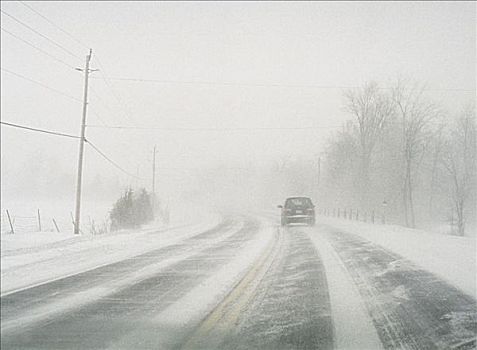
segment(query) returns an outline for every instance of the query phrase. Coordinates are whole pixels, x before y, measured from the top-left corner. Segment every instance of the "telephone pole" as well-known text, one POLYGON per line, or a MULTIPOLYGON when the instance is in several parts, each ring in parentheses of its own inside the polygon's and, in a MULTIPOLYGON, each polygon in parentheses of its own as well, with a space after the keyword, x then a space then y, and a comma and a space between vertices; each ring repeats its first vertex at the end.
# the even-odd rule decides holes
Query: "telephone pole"
POLYGON ((86 122, 88 90, 88 83, 89 73, 96 70, 90 70, 89 66, 92 54, 92 49, 90 49, 89 53, 86 57, 85 69, 77 68, 75 69, 84 72, 84 85, 83 108, 82 115, 81 132, 79 148, 78 167, 77 181, 76 194, 76 206, 75 211, 74 230, 74 234, 80 234, 80 216, 81 196, 82 178, 83 158, 85 138, 85 132, 86 122))
POLYGON ((153 158, 152 177, 152 205, 153 215, 155 215, 155 177, 156 159, 156 146, 155 144, 153 151, 153 158))

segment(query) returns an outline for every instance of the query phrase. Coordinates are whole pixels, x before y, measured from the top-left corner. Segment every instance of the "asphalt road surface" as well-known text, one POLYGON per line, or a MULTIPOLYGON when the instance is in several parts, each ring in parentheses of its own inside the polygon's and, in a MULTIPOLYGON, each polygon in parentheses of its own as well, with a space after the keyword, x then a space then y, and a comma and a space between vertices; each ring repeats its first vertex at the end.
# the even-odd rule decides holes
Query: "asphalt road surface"
POLYGON ((397 255, 356 236, 319 223, 314 227, 296 225, 281 229, 276 218, 237 216, 225 219, 215 227, 174 245, 153 250, 141 255, 85 272, 2 296, 1 301, 1 349, 303 349, 372 348, 391 349, 474 349, 477 329, 476 301, 440 279, 397 255), (262 241, 264 247, 255 256, 251 248, 262 241), (345 278, 338 278, 331 266, 335 262, 345 278), (340 301, 352 305, 340 309, 340 301))

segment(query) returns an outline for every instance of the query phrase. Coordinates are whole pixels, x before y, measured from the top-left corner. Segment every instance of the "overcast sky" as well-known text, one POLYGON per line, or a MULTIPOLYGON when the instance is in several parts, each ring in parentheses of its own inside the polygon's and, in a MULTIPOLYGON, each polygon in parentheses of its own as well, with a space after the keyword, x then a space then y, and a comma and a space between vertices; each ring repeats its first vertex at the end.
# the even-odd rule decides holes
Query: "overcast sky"
MULTIPOLYGON (((1 67, 71 96, 64 96, 5 71, 1 77, 2 121, 76 134, 80 133, 81 103, 70 98, 82 99, 83 75, 71 67, 83 67, 88 46, 93 49, 92 67, 102 70, 91 74, 88 124, 143 127, 143 130, 88 128, 87 137, 124 168, 143 177, 150 176, 152 147, 158 146, 158 165, 162 176, 179 173, 178 168, 191 168, 220 161, 226 164, 236 160, 258 162, 272 155, 319 154, 326 140, 347 117, 342 108, 342 92, 344 87, 359 86, 373 79, 386 86, 399 76, 410 77, 428 85, 430 95, 453 114, 475 97, 476 2, 342 2, 196 2, 25 2, 32 8, 79 40, 83 46, 21 3, 2 2, 2 27, 1 40, 1 67), (12 16, 59 44, 61 48, 24 27, 8 15, 12 16), (56 61, 17 39, 23 39, 54 56, 56 61), (166 128, 222 128, 227 130, 171 130, 166 128), (115 78, 149 79, 157 82, 115 80, 115 78)), ((61 171, 75 179, 77 141, 2 127, 2 191, 23 171, 30 177, 35 171, 25 166, 33 159, 52 159, 44 163, 53 172, 61 171)), ((119 174, 124 182, 130 181, 88 148, 85 161, 85 175, 87 179, 99 174, 112 177, 119 174)))

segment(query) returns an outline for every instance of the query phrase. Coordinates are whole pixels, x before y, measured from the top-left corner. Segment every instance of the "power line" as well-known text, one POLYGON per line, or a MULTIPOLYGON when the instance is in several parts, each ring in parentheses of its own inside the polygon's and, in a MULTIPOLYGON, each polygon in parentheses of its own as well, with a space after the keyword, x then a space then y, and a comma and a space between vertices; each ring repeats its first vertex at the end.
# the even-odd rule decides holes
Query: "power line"
POLYGON ((77 102, 82 102, 81 100, 75 97, 56 89, 48 86, 42 83, 27 77, 20 74, 4 68, 0 67, 0 71, 4 71, 15 76, 31 82, 41 86, 56 93, 64 96, 77 102))
MULTIPOLYGON (((0 121, 0 124, 12 127, 31 131, 53 135, 77 139, 81 139, 79 136, 48 130, 36 128, 31 127, 8 122, 0 121)), ((105 159, 113 165, 124 173, 132 177, 136 178, 140 180, 144 180, 144 179, 130 173, 125 170, 112 160, 103 152, 96 146, 92 142, 85 138, 85 142, 87 143, 98 153, 105 159)))
POLYGON ((0 12, 17 22, 31 31, 45 39, 73 57, 81 59, 81 57, 80 57, 52 39, 38 31, 33 28, 10 14, 1 9, 0 8, 0 12))
POLYGON ((100 72, 101 77, 109 89, 119 105, 120 105, 123 110, 124 115, 129 122, 132 123, 129 110, 126 105, 122 100, 121 98, 112 87, 110 83, 110 79, 105 75, 105 69, 101 62, 101 60, 96 55, 96 59, 99 66, 101 68, 99 72, 100 72))
MULTIPOLYGON (((64 29, 42 14, 29 5, 22 1, 19 1, 21 5, 22 5, 30 10, 35 13, 57 29, 68 36, 77 43, 84 48, 88 49, 90 48, 73 35, 64 29)), ((53 56, 32 44, 26 41, 12 33, 8 32, 3 27, 2 30, 15 37, 19 40, 35 48, 41 52, 49 56, 57 61, 62 63, 68 66, 69 68, 76 69, 76 68, 57 58, 53 56)), ((93 110, 93 113, 104 126, 108 126, 99 115, 96 111, 93 110)))
POLYGON ((83 43, 78 39, 70 33, 59 26, 52 21, 48 18, 33 8, 29 5, 22 1, 19 1, 22 5, 26 7, 41 17, 45 20, 63 33, 67 35, 77 43, 83 47, 84 48, 89 49, 89 47, 83 43))
POLYGON ((252 83, 230 82, 208 81, 188 81, 151 79, 138 78, 122 77, 107 77, 107 79, 117 81, 143 82, 148 83, 171 84, 198 85, 210 85, 227 86, 250 87, 281 87, 304 88, 334 89, 339 89, 360 88, 357 86, 340 86, 324 85, 302 84, 289 84, 267 83, 252 83))
POLYGON ((116 113, 115 113, 111 106, 104 100, 100 97, 99 93, 92 87, 89 88, 92 94, 91 93, 92 97, 94 94, 94 99, 102 105, 111 115, 114 119, 114 115, 118 114, 116 113))
POLYGON ((25 40, 13 33, 1 27, 1 30, 20 41, 32 47, 47 56, 60 63, 61 63, 69 68, 74 69, 75 69, 75 67, 56 57, 47 52, 33 44, 25 40))
MULTIPOLYGON (((151 83, 168 84, 200 85, 244 87, 275 87, 298 88, 328 89, 356 89, 361 88, 361 86, 345 85, 327 85, 305 84, 292 84, 270 83, 259 83, 237 82, 204 81, 170 80, 150 79, 126 77, 107 77, 108 80, 115 81, 122 81, 151 83)), ((427 88, 426 91, 445 91, 468 92, 475 92, 474 89, 443 88, 442 88, 427 88)), ((380 87, 379 89, 387 90, 392 89, 392 87, 380 87)))
POLYGON ((24 129, 37 132, 60 136, 71 138, 79 139, 80 137, 78 136, 64 133, 47 130, 43 129, 35 128, 17 124, 1 121, 0 122, 2 124, 8 126, 17 128, 24 129))
POLYGON ((91 110, 91 107, 90 110, 95 116, 102 125, 102 127, 106 128, 109 127, 104 121, 100 115, 94 110, 91 110))
POLYGON ((87 127, 92 128, 100 128, 128 130, 150 130, 173 131, 240 131, 263 130, 299 130, 322 129, 326 129, 341 128, 341 125, 332 126, 300 127, 227 127, 223 128, 211 127, 186 128, 160 127, 151 127, 129 126, 115 126, 93 125, 87 125, 87 127))
POLYGON ((86 144, 87 143, 99 154, 110 163, 118 169, 129 176, 141 180, 146 180, 144 179, 132 174, 125 170, 112 160, 97 147, 90 141, 87 139, 85 139, 86 144))

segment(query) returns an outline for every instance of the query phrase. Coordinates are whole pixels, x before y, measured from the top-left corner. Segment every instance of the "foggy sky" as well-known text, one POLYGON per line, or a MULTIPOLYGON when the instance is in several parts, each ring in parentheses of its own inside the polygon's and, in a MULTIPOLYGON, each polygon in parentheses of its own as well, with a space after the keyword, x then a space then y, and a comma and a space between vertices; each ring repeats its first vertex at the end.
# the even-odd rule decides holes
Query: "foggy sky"
MULTIPOLYGON (((375 80, 386 86, 399 76, 410 77, 428 85, 428 95, 454 113, 473 99, 475 91, 449 91, 453 89, 475 90, 476 7, 474 2, 386 3, 268 2, 264 3, 236 2, 26 2, 32 7, 87 45, 82 46, 19 3, 2 1, 2 9, 59 43, 80 58, 71 56, 2 14, 2 27, 75 67, 83 67, 88 46, 93 49, 92 68, 99 68, 98 59, 104 68, 101 72, 110 77, 153 79, 170 82, 153 83, 110 80, 113 93, 99 72, 91 73, 88 124, 175 128, 224 128, 228 130, 115 130, 88 128, 87 137, 124 168, 145 178, 150 178, 152 147, 157 144, 159 187, 165 187, 194 168, 207 164, 236 164, 259 163, 272 156, 302 155, 317 156, 329 137, 347 117, 342 107, 342 87, 361 85, 370 80, 375 80), (249 129, 311 127, 306 130, 249 129)), ((1 108, 2 120, 25 125, 78 134, 81 115, 81 104, 2 71, 1 108)), ((78 144, 76 140, 64 139, 2 127, 2 192, 9 192, 10 184, 26 181, 35 177, 35 171, 28 166, 37 160, 53 173, 69 173, 74 184, 78 144)), ((81 73, 52 60, 2 31, 1 66, 78 98, 82 98, 83 78, 81 73)), ((124 184, 132 181, 88 149, 85 160, 85 182, 99 174, 106 178, 119 177, 124 184)), ((45 186, 51 186, 47 178, 37 180, 45 186)))

